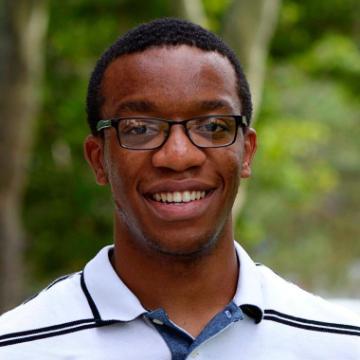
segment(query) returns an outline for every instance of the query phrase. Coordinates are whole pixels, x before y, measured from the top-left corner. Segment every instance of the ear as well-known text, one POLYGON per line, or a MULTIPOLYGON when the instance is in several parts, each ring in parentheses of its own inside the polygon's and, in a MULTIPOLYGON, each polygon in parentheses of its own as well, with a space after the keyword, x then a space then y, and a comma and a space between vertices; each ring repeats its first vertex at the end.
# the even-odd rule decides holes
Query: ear
POLYGON ((251 128, 247 128, 245 131, 244 136, 244 150, 242 164, 241 177, 243 178, 247 178, 251 176, 251 165, 257 146, 257 138, 255 130, 251 128))
POLYGON ((84 140, 84 155, 87 161, 94 172, 97 184, 102 185, 106 185, 108 182, 107 174, 105 166, 104 157, 104 143, 102 138, 90 135, 84 140))

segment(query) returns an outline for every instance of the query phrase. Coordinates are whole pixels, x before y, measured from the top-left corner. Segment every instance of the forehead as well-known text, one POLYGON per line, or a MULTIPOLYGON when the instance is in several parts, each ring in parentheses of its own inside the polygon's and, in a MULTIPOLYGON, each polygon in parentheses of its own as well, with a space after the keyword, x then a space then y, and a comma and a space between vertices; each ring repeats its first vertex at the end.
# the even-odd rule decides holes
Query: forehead
MULTIPOLYGON (((112 112, 117 105, 122 102, 135 100, 151 102, 166 110, 169 106, 175 111, 187 109, 193 103, 201 101, 219 101, 228 102, 233 111, 240 110, 240 103, 237 90, 237 83, 235 71, 229 60, 219 53, 206 51, 185 45, 180 46, 162 47, 151 48, 139 53, 124 55, 113 61, 106 69, 102 83, 101 91, 105 100, 103 108, 105 112, 112 112)), ((116 114, 107 114, 113 116, 116 114)))

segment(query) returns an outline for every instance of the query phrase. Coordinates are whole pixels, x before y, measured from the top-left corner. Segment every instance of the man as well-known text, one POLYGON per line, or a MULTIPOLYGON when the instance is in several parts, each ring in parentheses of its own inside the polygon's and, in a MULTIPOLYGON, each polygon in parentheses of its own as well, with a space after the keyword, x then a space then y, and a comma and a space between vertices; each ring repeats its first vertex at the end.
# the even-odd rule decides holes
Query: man
POLYGON ((114 245, 105 248, 78 273, 59 279, 31 300, 2 316, 0 323, 0 359, 7 359, 267 359, 360 359, 360 322, 356 316, 307 293, 281 279, 266 267, 254 264, 243 249, 234 242, 231 211, 241 178, 249 178, 251 161, 256 148, 256 133, 250 128, 251 100, 246 79, 233 52, 216 36, 196 25, 176 19, 161 19, 142 25, 123 36, 102 55, 91 77, 88 95, 88 120, 92 134, 85 141, 85 154, 99 185, 110 185, 114 203, 114 245))

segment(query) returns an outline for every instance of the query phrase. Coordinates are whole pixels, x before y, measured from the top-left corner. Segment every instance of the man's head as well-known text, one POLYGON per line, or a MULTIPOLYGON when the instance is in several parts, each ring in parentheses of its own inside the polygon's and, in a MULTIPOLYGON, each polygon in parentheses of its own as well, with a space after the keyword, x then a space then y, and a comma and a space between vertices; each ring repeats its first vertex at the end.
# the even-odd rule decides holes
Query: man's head
MULTIPOLYGON (((115 224, 115 242, 135 246, 142 250, 175 256, 197 256, 219 244, 219 239, 232 239, 231 211, 240 179, 250 176, 250 164, 256 145, 256 138, 253 130, 236 122, 237 133, 233 133, 232 123, 244 113, 245 103, 239 89, 248 89, 246 82, 242 83, 231 59, 220 51, 191 45, 178 38, 191 40, 188 27, 193 35, 198 26, 175 20, 160 20, 131 31, 143 34, 139 29, 159 27, 167 45, 160 39, 159 45, 153 45, 157 38, 150 37, 152 46, 144 46, 150 41, 148 36, 130 37, 141 45, 130 43, 121 56, 113 55, 122 48, 111 47, 97 65, 90 84, 90 90, 98 83, 97 92, 88 96, 98 103, 93 110, 89 109, 91 127, 96 120, 113 119, 115 126, 102 129, 103 137, 93 128, 94 135, 89 136, 85 143, 85 154, 95 174, 97 182, 102 185, 110 184, 116 209, 115 224), (165 142, 155 142, 160 146, 137 147, 132 144, 143 144, 148 138, 150 143, 164 134, 165 142), (192 128, 183 120, 206 119, 211 115, 217 115, 214 121, 196 121, 192 128), (151 119, 160 119, 165 123, 171 120, 172 128, 158 127, 151 119), (215 147, 225 134, 234 138, 222 147, 215 147), (121 136, 137 140, 127 147, 121 141, 121 136), (172 32, 168 25, 177 24, 177 29, 172 32), (126 123, 120 130, 119 123, 126 123), (163 33, 164 27, 168 29, 168 33, 163 33), (181 24, 185 27, 182 33, 181 24), (206 143, 201 137, 208 139, 206 143)), ((205 33, 210 38, 217 38, 204 30, 198 30, 200 34, 205 33)), ((198 35, 200 44, 208 44, 198 35)), ((246 110, 251 113, 251 106, 246 110)))
POLYGON ((139 26, 131 30, 121 37, 111 46, 104 52, 98 61, 90 79, 87 98, 87 105, 88 123, 93 135, 97 134, 96 127, 97 121, 101 119, 101 109, 104 101, 101 89, 104 74, 108 66, 117 58, 127 54, 141 52, 152 47, 158 47, 186 45, 206 51, 217 52, 228 58, 236 73, 238 94, 241 101, 242 109, 242 113, 250 123, 252 112, 252 105, 249 87, 241 66, 234 52, 218 37, 214 34, 193 23, 183 20, 171 18, 163 18, 139 26))

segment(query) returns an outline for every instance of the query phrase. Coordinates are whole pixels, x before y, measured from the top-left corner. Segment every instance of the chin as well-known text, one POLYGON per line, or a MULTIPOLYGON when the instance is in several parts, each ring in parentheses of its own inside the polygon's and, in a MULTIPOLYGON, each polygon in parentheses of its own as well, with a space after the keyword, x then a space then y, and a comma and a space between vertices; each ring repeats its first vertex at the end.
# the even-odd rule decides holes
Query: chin
POLYGON ((152 252, 156 252, 156 253, 176 259, 191 260, 197 259, 207 255, 211 253, 216 246, 218 241, 218 236, 212 232, 211 235, 193 236, 188 236, 185 234, 179 239, 172 237, 165 239, 156 239, 150 236, 146 236, 147 247, 151 248, 152 252))

